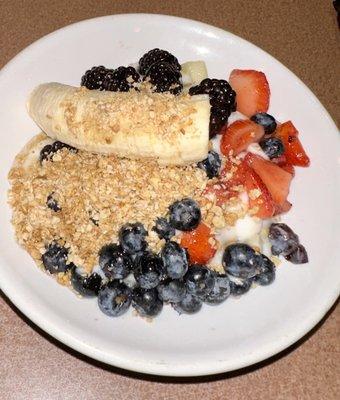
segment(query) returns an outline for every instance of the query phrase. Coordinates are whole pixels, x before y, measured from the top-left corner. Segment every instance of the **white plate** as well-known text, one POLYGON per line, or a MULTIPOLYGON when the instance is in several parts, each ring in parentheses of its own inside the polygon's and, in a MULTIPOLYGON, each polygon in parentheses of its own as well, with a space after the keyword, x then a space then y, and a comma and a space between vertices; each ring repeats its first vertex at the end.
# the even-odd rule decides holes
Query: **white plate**
POLYGON ((187 376, 218 373, 243 367, 260 361, 286 348, 304 335, 321 319, 337 298, 340 286, 339 229, 339 139, 336 127, 321 104, 304 84, 279 62, 257 47, 225 31, 195 21, 160 15, 133 14, 109 16, 85 21, 59 30, 37 41, 14 58, 2 71, 0 77, 0 110, 1 114, 0 179, 1 199, 0 283, 3 291, 20 310, 44 330, 67 345, 91 357, 122 368, 160 375, 187 376), (160 317, 150 324, 130 313, 118 319, 111 319, 100 313, 95 300, 81 300, 38 269, 30 258, 15 242, 10 220, 10 211, 6 202, 7 174, 16 153, 38 130, 26 113, 25 104, 27 96, 33 87, 42 82, 55 81, 77 85, 84 71, 93 65, 120 66, 135 61, 146 51, 155 47, 165 48, 175 54, 181 62, 199 59, 206 60, 210 77, 227 78, 233 68, 252 68, 264 71, 269 79, 272 93, 270 111, 280 121, 292 119, 299 130, 302 141, 313 162, 309 169, 298 169, 292 185, 290 198, 294 205, 292 210, 284 219, 299 235, 309 252, 310 264, 298 267, 284 262, 278 270, 276 282, 268 287, 255 289, 240 299, 230 299, 221 306, 213 307, 205 306, 198 315, 180 317, 169 307, 165 307, 160 317))

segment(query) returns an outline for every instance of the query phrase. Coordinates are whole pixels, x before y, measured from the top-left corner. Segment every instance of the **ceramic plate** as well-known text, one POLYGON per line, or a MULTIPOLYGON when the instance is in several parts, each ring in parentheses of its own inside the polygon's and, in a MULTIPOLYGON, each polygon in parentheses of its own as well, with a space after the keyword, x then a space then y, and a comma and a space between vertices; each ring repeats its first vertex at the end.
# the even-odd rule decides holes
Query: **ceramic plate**
POLYGON ((238 369, 265 359, 286 348, 307 333, 327 312, 338 296, 340 287, 339 226, 339 136, 335 125, 326 111, 309 89, 292 73, 275 59, 257 47, 230 33, 196 21, 160 15, 132 14, 110 16, 84 21, 61 29, 39 40, 20 53, 0 73, 1 142, 0 151, 0 207, 1 211, 0 272, 0 288, 24 314, 45 331, 67 345, 95 359, 126 369, 160 375, 187 376, 211 374, 238 369), (142 54, 155 47, 165 48, 177 56, 180 62, 202 59, 206 62, 210 77, 227 79, 232 68, 250 68, 264 71, 269 81, 272 93, 270 111, 279 121, 292 120, 299 130, 304 145, 312 160, 311 168, 298 170, 292 184, 290 198, 294 207, 284 219, 299 235, 309 252, 310 261, 308 265, 296 266, 283 262, 278 269, 276 281, 271 286, 255 289, 239 299, 230 299, 220 306, 206 306, 196 316, 179 316, 168 306, 151 324, 129 313, 117 319, 106 317, 99 310, 95 300, 79 299, 69 290, 59 285, 36 267, 29 255, 16 244, 10 221, 11 212, 5 200, 8 188, 7 175, 15 155, 38 130, 27 114, 25 104, 28 94, 39 83, 53 81, 78 85, 85 70, 94 65, 118 66, 137 61, 142 54))

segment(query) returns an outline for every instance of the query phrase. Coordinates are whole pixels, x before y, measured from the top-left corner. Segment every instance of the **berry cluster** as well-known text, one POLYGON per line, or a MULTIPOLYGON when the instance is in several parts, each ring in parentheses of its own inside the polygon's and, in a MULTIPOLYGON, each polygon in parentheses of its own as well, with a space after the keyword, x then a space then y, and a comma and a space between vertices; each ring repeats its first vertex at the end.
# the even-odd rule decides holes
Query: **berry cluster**
POLYGON ((164 50, 156 48, 143 55, 139 62, 139 72, 132 66, 127 67, 121 66, 116 69, 108 69, 103 66, 95 66, 85 72, 81 79, 81 85, 86 87, 91 90, 102 90, 118 92, 126 92, 132 89, 138 90, 138 85, 142 80, 148 82, 152 85, 155 92, 169 92, 176 95, 180 93, 183 87, 181 73, 180 74, 181 67, 176 57, 164 50))
POLYGON ((136 70, 132 67, 127 67, 121 66, 116 69, 108 69, 103 66, 96 66, 85 72, 85 73, 81 79, 81 86, 84 86, 91 90, 104 90, 118 92, 126 92, 133 88, 135 88, 137 83, 140 81, 140 76, 136 70))
MULTIPOLYGON (((226 300, 230 295, 239 296, 247 292, 254 283, 262 286, 271 284, 275 278, 275 266, 269 258, 257 252, 247 244, 235 243, 225 247, 222 262, 225 273, 219 274, 209 269, 206 265, 193 262, 186 248, 171 239, 176 229, 186 232, 196 229, 201 223, 201 210, 194 200, 187 198, 170 205, 168 218, 158 218, 154 229, 166 242, 159 254, 151 253, 146 240, 148 233, 141 223, 129 223, 122 226, 119 232, 119 243, 111 243, 103 247, 99 253, 99 263, 100 271, 85 276, 73 263, 67 263, 68 249, 56 242, 50 244, 43 255, 42 260, 46 270, 53 274, 70 270, 72 287, 81 295, 87 297, 97 296, 99 309, 108 316, 117 317, 125 313, 131 305, 142 317, 156 317, 161 311, 164 304, 169 304, 180 314, 194 314, 202 308, 203 303, 211 305, 219 304, 226 300)), ((293 262, 306 262, 304 248, 299 242, 297 235, 284 224, 271 224, 269 238, 272 244, 272 254, 281 254, 293 262)))

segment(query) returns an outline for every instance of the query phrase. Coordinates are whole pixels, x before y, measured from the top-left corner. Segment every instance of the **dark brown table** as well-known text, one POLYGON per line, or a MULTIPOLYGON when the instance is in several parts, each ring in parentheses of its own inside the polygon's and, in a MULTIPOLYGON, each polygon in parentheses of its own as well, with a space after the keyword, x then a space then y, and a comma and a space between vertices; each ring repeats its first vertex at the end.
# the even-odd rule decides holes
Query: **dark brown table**
MULTIPOLYGON (((284 399, 301 399, 334 400, 339 398, 340 386, 340 308, 335 306, 315 329, 298 343, 272 359, 240 371, 207 378, 177 379, 150 377, 119 370, 96 362, 69 349, 57 342, 31 323, 1 294, 0 301, 0 400, 106 399, 133 400, 191 400, 284 399)), ((339 125, 340 120, 339 105, 339 71, 340 59, 339 42, 340 36, 332 3, 328 0, 288 0, 274 1, 268 0, 170 1, 148 0, 89 0, 85 1, 57 0, 45 1, 15 0, 0 0, 0 68, 26 46, 42 36, 68 24, 91 17, 117 13, 144 12, 170 14, 199 20, 226 29, 258 45, 278 59, 300 77, 318 97, 339 125)))

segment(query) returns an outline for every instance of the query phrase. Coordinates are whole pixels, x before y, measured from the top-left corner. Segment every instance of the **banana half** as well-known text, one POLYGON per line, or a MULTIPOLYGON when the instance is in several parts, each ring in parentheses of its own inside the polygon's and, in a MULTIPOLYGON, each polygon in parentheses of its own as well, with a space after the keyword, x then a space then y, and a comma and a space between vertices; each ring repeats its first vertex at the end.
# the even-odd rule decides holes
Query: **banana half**
POLYGON ((171 165, 183 165, 196 162, 205 158, 208 152, 210 108, 208 95, 193 96, 185 95, 175 96, 168 94, 144 91, 116 92, 106 92, 74 87, 57 83, 46 83, 37 87, 30 95, 27 106, 29 114, 41 129, 50 137, 61 141, 82 150, 98 153, 114 154, 121 157, 134 158, 156 158, 160 164, 171 165))

